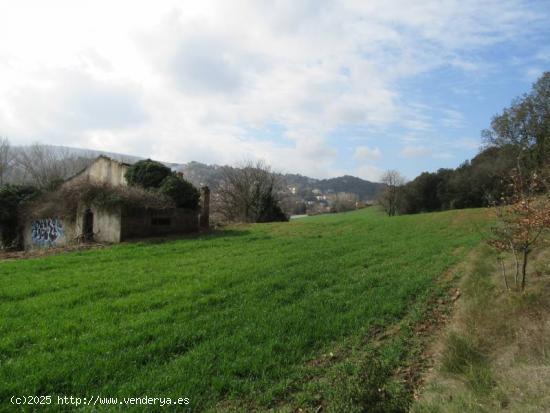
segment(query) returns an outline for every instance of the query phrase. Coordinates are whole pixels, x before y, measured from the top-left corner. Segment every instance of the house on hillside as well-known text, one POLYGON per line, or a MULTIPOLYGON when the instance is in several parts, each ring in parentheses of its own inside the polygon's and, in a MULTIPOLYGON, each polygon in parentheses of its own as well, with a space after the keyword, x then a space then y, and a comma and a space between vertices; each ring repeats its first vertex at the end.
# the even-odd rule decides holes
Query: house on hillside
POLYGON ((134 187, 129 187, 125 175, 130 165, 104 156, 99 156, 87 168, 65 181, 57 191, 38 201, 31 213, 24 220, 22 228, 22 238, 25 249, 40 247, 62 246, 83 241, 93 241, 107 243, 118 243, 127 239, 174 234, 196 233, 202 227, 208 227, 209 213, 209 191, 207 187, 201 189, 200 209, 196 211, 173 207, 164 207, 155 203, 155 195, 134 187), (56 204, 72 205, 71 209, 66 206, 62 214, 56 210, 56 204), (101 195, 102 202, 96 202, 101 195))

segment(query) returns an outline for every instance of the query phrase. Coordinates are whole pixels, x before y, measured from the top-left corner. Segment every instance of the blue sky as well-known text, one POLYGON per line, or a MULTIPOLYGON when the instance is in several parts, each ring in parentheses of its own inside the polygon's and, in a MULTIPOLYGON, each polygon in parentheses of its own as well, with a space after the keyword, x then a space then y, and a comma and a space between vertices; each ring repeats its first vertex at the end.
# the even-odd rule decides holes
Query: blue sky
POLYGON ((197 161, 232 165, 251 158, 267 160, 277 170, 322 177, 350 174, 376 181, 385 169, 397 169, 411 180, 422 171, 455 166, 478 153, 481 129, 488 127, 492 116, 508 105, 513 98, 528 91, 539 75, 550 68, 550 1, 499 0, 474 1, 322 0, 273 0, 136 1, 0 0, 0 134, 15 144, 38 142, 126 153, 173 162, 197 161))

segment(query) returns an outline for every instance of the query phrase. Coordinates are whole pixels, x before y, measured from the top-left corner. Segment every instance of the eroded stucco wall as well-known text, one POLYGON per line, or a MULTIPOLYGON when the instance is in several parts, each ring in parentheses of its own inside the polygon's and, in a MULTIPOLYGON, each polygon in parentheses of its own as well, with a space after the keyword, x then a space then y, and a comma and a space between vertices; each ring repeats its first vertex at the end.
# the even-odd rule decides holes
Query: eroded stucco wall
POLYGON ((79 174, 68 181, 64 184, 67 185, 83 181, 88 181, 96 183, 106 183, 113 186, 124 185, 128 185, 125 177, 128 167, 128 165, 119 162, 105 157, 99 157, 90 166, 79 174))
POLYGON ((93 240, 97 242, 114 243, 120 242, 121 238, 121 215, 120 208, 116 208, 112 210, 108 210, 92 206, 88 207, 81 205, 78 210, 75 228, 76 233, 82 240, 84 235, 85 217, 87 209, 91 211, 93 215, 93 240))
POLYGON ((110 243, 117 243, 121 241, 121 218, 120 207, 112 211, 95 208, 91 208, 94 215, 93 222, 94 241, 110 243))
POLYGON ((76 228, 75 223, 68 220, 59 219, 60 218, 48 218, 34 219, 27 222, 24 228, 23 235, 23 241, 25 249, 56 247, 61 247, 72 243, 76 237, 76 228))

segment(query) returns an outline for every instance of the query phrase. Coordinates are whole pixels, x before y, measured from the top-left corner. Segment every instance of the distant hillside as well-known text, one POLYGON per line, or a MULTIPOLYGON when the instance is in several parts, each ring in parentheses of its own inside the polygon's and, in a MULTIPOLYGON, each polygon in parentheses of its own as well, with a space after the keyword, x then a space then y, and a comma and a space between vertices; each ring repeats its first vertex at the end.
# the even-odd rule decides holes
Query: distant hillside
MULTIPOLYGON (((372 200, 383 185, 379 183, 370 182, 357 177, 347 175, 345 176, 327 179, 317 179, 297 174, 284 174, 280 176, 290 192, 305 201, 319 200, 319 195, 327 195, 342 192, 353 193, 363 200, 372 200)), ((105 155, 115 159, 129 163, 134 163, 145 158, 134 156, 104 151, 50 145, 46 145, 55 155, 59 159, 65 159, 69 156, 79 161, 74 163, 62 176, 67 177, 86 166, 89 160, 100 155, 105 155)), ((188 180, 198 187, 207 185, 214 191, 218 188, 222 179, 222 165, 209 165, 194 161, 182 164, 162 162, 174 170, 181 171, 188 180)), ((24 172, 14 170, 8 177, 8 182, 21 183, 27 179, 24 172)), ((14 151, 19 152, 24 151, 26 147, 14 146, 14 151)))
MULTIPOLYGON (((347 175, 340 177, 325 179, 317 179, 297 174, 283 174, 281 176, 288 187, 292 187, 296 189, 296 194, 306 199, 313 196, 313 191, 325 194, 344 192, 353 193, 363 200, 372 200, 383 185, 379 183, 370 182, 357 177, 347 175)), ((182 172, 187 179, 197 186, 207 185, 214 191, 219 186, 222 177, 221 166, 217 165, 208 165, 198 162, 193 161, 186 164, 177 165, 176 169, 182 172)))
POLYGON ((300 192, 318 189, 324 194, 344 192, 356 194, 360 199, 366 200, 370 200, 374 199, 376 195, 383 185, 379 183, 372 182, 356 177, 348 175, 326 179, 315 179, 293 174, 288 174, 283 176, 289 186, 296 186, 300 192))

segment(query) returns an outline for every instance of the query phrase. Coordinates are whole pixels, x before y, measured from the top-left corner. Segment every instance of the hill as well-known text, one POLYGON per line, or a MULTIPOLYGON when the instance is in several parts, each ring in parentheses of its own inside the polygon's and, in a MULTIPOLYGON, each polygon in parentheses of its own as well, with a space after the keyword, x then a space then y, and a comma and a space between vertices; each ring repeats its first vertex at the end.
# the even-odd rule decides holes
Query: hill
MULTIPOLYGON (((280 174, 285 185, 294 189, 295 194, 306 200, 313 200, 315 194, 329 194, 343 192, 356 194, 361 200, 373 200, 378 192, 383 186, 383 184, 367 181, 357 177, 347 175, 340 177, 325 179, 318 179, 296 174, 280 174)), ((198 162, 191 162, 175 166, 179 171, 183 172, 187 179, 196 185, 207 185, 215 191, 221 181, 222 175, 221 166, 217 165, 208 165, 198 162)))
MULTIPOLYGON (((455 278, 449 269, 478 244, 485 217, 484 210, 466 210, 388 218, 372 208, 346 213, 305 218, 288 223, 241 225, 200 237, 159 242, 123 244, 106 248, 25 260, 0 262, 0 359, 0 411, 14 411, 9 401, 12 395, 59 395, 117 397, 117 407, 101 405, 101 411, 118 411, 125 397, 188 397, 190 411, 304 411, 352 412, 362 402, 376 407, 381 411, 399 411, 409 405, 415 383, 415 364, 423 347, 424 321, 433 319, 433 304, 445 302, 455 278)), ((158 411, 159 406, 139 406, 139 411, 158 411)), ((40 411, 60 411, 53 404, 40 411)))
MULTIPOLYGON (((316 201, 315 195, 345 192, 356 194, 361 200, 373 200, 383 185, 347 175, 328 179, 317 179, 295 174, 279 174, 287 192, 293 187, 292 194, 297 195, 299 201, 316 201)), ((48 145, 37 145, 45 149, 41 162, 57 173, 56 177, 67 178, 83 168, 94 158, 100 155, 105 155, 118 160, 129 163, 134 163, 145 158, 117 153, 62 146, 48 145), (58 165, 54 165, 57 161, 58 165)), ((222 165, 210 165, 194 161, 186 163, 163 163, 174 170, 183 172, 185 177, 197 187, 208 185, 213 191, 217 189, 222 179, 222 165)), ((28 174, 24 169, 22 163, 18 161, 10 170, 6 177, 8 183, 22 183, 29 180, 28 174)), ((20 156, 31 147, 16 146, 12 148, 15 154, 20 156)), ((32 162, 32 152, 28 157, 28 162, 32 162)))

